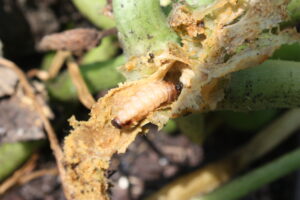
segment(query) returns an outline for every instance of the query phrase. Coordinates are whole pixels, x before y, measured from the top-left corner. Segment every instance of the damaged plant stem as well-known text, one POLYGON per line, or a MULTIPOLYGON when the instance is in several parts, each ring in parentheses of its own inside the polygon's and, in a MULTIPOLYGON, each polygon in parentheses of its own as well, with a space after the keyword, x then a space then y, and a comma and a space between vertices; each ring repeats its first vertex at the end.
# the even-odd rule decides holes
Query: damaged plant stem
POLYGON ((183 5, 178 4, 173 10, 168 24, 166 18, 160 9, 159 0, 145 0, 138 1, 130 0, 114 0, 113 4, 117 26, 128 61, 120 70, 128 78, 126 82, 111 90, 92 107, 89 120, 85 121, 78 121, 74 118, 69 120, 73 128, 70 135, 65 138, 64 157, 67 177, 66 181, 69 186, 70 192, 67 196, 71 199, 108 199, 107 191, 108 187, 105 172, 108 168, 111 157, 116 153, 124 153, 138 134, 144 131, 144 125, 150 122, 161 128, 170 117, 177 117, 188 111, 201 111, 214 108, 214 105, 223 99, 222 93, 224 88, 220 88, 220 94, 216 86, 219 81, 231 73, 259 64, 266 60, 280 45, 297 41, 300 35, 291 27, 275 32, 264 32, 274 28, 287 19, 286 10, 287 2, 277 1, 245 1, 241 2, 220 0, 208 8, 194 13, 183 5), (125 114, 124 124, 130 124, 129 128, 121 127, 116 129, 110 121, 118 118, 125 114), (158 99, 152 98, 153 82, 159 95, 158 99), (181 91, 176 94, 174 85, 181 91), (125 107, 129 111, 123 112, 125 107), (177 40, 180 36, 182 41, 177 40), (244 15, 243 10, 248 14, 244 15))
MULTIPOLYGON (((123 153, 135 137, 141 130, 140 125, 134 127, 128 130, 114 128, 110 122, 116 116, 116 108, 120 110, 124 103, 141 89, 140 84, 125 83, 117 88, 111 90, 94 105, 91 111, 90 119, 87 121, 78 121, 73 118, 69 120, 73 128, 70 135, 66 137, 64 148, 64 160, 67 177, 66 181, 69 191, 66 195, 68 199, 108 199, 107 191, 108 187, 105 171, 108 167, 111 156, 116 153, 123 153)), ((149 9, 160 9, 159 1, 149 1, 144 0, 135 3, 141 7, 136 8, 135 13, 139 12, 142 17, 144 7, 148 2, 153 6, 145 6, 149 9)), ((157 28, 164 28, 168 31, 165 15, 159 14, 155 23, 157 28)), ((161 32, 151 28, 152 35, 148 38, 159 38, 168 41, 161 32)), ((157 46, 151 46, 154 40, 144 43, 147 49, 156 48, 157 46)), ((147 20, 151 20, 153 12, 149 11, 147 20)), ((126 1, 125 3, 132 3, 135 1, 126 1)), ((138 48, 139 53, 145 53, 138 48)), ((161 93, 163 100, 165 94, 161 93)))
MULTIPOLYGON (((282 108, 297 107, 300 103, 299 76, 300 63, 287 61, 278 61, 272 60, 262 64, 258 67, 233 73, 228 83, 225 84, 225 98, 217 104, 217 109, 244 111, 269 108, 282 108)), ((127 16, 130 20, 128 21, 116 18, 120 21, 121 26, 119 30, 121 32, 120 37, 127 52, 127 57, 139 55, 145 55, 153 50, 147 45, 140 45, 142 46, 149 47, 142 50, 139 45, 136 49, 132 44, 139 43, 138 36, 133 34, 140 30, 146 30, 141 25, 136 29, 131 30, 131 29, 124 31, 124 27, 128 27, 126 23, 130 22, 132 24, 133 19, 138 19, 136 13, 132 12, 126 13, 122 12, 122 16, 127 16), (134 37, 130 37, 130 35, 134 35, 134 37)), ((129 8, 134 7, 133 5, 126 7, 126 3, 123 1, 118 1, 120 2, 116 10, 123 8, 123 12, 127 8, 132 11, 134 11, 129 8)), ((161 40, 166 49, 168 42, 174 42, 174 40, 167 41, 161 40)), ((290 10, 291 18, 298 13, 290 10)), ((146 35, 145 33, 140 35, 146 35)), ((261 62, 265 60, 265 57, 261 62)))
MULTIPOLYGON (((253 68, 233 73, 228 81, 224 83, 225 91, 225 96, 223 100, 218 103, 216 110, 223 110, 246 111, 257 110, 269 108, 291 108, 299 106, 300 102, 299 96, 300 92, 300 79, 298 78, 300 75, 300 63, 298 62, 278 60, 269 60, 262 64, 253 68), (252 90, 248 90, 250 86, 252 90)), ((124 57, 114 60, 101 63, 90 64, 86 66, 81 66, 82 75, 87 82, 90 90, 93 93, 104 89, 108 89, 117 85, 117 83, 123 80, 123 78, 115 68, 123 63, 124 63, 124 57), (113 78, 108 79, 100 78, 98 77, 107 74, 113 78)), ((76 92, 69 76, 67 72, 65 72, 55 80, 48 82, 48 88, 51 95, 56 99, 63 101, 76 100, 76 92)))
MULTIPOLYGON (((121 38, 126 38, 123 42, 124 48, 128 50, 127 56, 132 56, 140 54, 146 54, 149 50, 163 48, 170 42, 178 42, 178 37, 170 30, 165 22, 165 17, 161 16, 161 20, 151 21, 154 25, 147 29, 148 25, 145 25, 149 19, 140 19, 139 16, 145 16, 145 12, 141 13, 135 11, 141 8, 134 6, 143 6, 143 1, 139 1, 139 5, 132 6, 133 4, 129 2, 115 1, 115 13, 117 21, 119 21, 118 26, 120 32, 121 38), (158 31, 158 27, 163 30, 164 31, 158 31), (160 45, 155 46, 156 43, 160 43, 160 45), (134 33, 130 30, 137 30, 134 33), (125 7, 121 8, 121 3, 125 7), (133 21, 137 21, 137 23, 132 23, 133 21), (149 37, 150 35, 156 37, 149 37)), ((123 80, 122 76, 118 75, 117 70, 114 70, 116 66, 123 64, 124 60, 120 61, 119 57, 115 63, 113 60, 103 63, 104 67, 103 68, 101 63, 82 67, 83 77, 87 82, 91 92, 95 92, 104 89, 108 89, 117 85, 117 83, 123 80), (106 73, 115 78, 111 79, 96 78, 88 74, 106 74, 106 73)), ((253 103, 251 111, 264 106, 276 108, 287 107, 293 107, 298 101, 294 101, 297 94, 297 90, 292 90, 287 97, 287 87, 281 87, 283 91, 281 93, 275 92, 274 95, 277 94, 279 98, 273 98, 271 104, 265 101, 268 96, 261 96, 262 101, 265 102, 263 106, 258 100, 251 99, 256 92, 256 84, 253 85, 253 90, 247 92, 251 93, 248 98, 253 103), (290 95, 292 100, 284 105, 283 98, 289 98, 290 95), (261 104, 257 106, 254 104, 256 103, 261 104)), ((54 97, 60 100, 66 101, 76 98, 76 94, 69 77, 66 72, 49 83, 49 88, 54 97)), ((229 98, 235 102, 234 97, 238 97, 229 94, 222 102, 218 104, 218 110, 226 109, 230 109, 234 106, 230 104, 229 98)), ((300 7, 298 1, 292 1, 289 6, 291 18, 294 19, 299 19, 296 9, 300 7)), ((235 78, 233 77, 238 77, 238 72, 231 77, 236 81, 236 86, 232 84, 232 80, 226 91, 232 91, 235 86, 235 90, 240 86, 239 81, 243 81, 242 78, 235 78)), ((275 72, 267 75, 273 80, 271 82, 278 81, 283 84, 288 83, 287 81, 281 81, 279 73, 275 72), (272 78, 273 74, 276 77, 272 78)), ((255 83, 255 70, 264 71, 259 68, 256 68, 248 72, 252 75, 247 77, 248 70, 245 74, 244 78, 253 79, 253 83, 255 83)), ((151 8, 157 12, 159 8, 158 2, 154 3, 151 0, 150 2, 146 2, 147 6, 146 8, 151 8)), ((277 66, 271 69, 284 74, 289 74, 279 68, 279 61, 276 65, 276 60, 269 64, 263 64, 263 66, 273 64, 277 66)), ((242 104, 234 110, 250 110, 246 108, 246 104, 242 104)), ((280 61, 280 65, 289 65, 292 63, 285 63, 285 61, 280 61)), ((269 84, 266 80, 266 86, 276 88, 273 84, 269 84)), ((294 69, 293 71, 297 71, 297 63, 293 63, 294 69)), ((297 85, 289 84, 291 86, 297 87, 297 85)), ((154 16, 160 16, 163 14, 161 13, 154 16)), ((149 14, 154 13, 149 11, 149 14)), ((280 86, 279 83, 275 85, 280 86)))
MULTIPOLYGON (((297 83, 298 67, 299 63, 294 63, 286 61, 275 61, 275 60, 261 65, 263 66, 242 72, 233 74, 232 79, 225 92, 226 94, 225 99, 218 104, 218 109, 231 109, 243 111, 246 110, 253 110, 265 108, 277 108, 294 107, 299 105, 299 90, 297 83), (266 77, 267 80, 257 82, 255 81, 261 80, 268 70, 266 69, 262 69, 262 67, 272 68, 271 72, 266 77), (246 85, 240 83, 245 83, 245 81, 254 83, 251 90, 248 90, 246 85), (248 101, 244 101, 239 98, 236 92, 237 91, 241 92, 239 94, 244 95, 248 101), (268 94, 265 94, 258 91, 266 91, 267 86, 270 89, 268 94), (289 73, 291 77, 285 78, 289 73), (287 65, 287 69, 281 69, 287 65), (279 92, 279 87, 283 91, 279 92), (267 84, 271 82, 276 84, 267 84), (289 85, 289 80, 291 81, 289 85)), ((156 24, 147 29, 146 21, 140 19, 138 12, 134 12, 134 10, 138 10, 138 5, 128 2, 118 1, 114 1, 116 17, 120 36, 128 55, 134 56, 142 53, 145 54, 154 48, 150 46, 153 40, 161 44, 153 49, 166 46, 170 42, 174 42, 178 41, 173 32, 167 29, 165 25, 161 26, 163 31, 157 31, 165 34, 154 37, 149 40, 148 36, 153 34, 154 27, 157 27, 156 24), (165 33, 169 33, 169 37, 166 37, 165 33), (138 23, 132 23, 134 19, 138 23), (166 40, 166 38, 170 38, 170 40, 166 40)), ((288 12, 292 21, 299 19, 298 11, 300 7, 300 3, 296 0, 292 0, 288 6, 288 12)), ((157 11, 158 3, 156 2, 155 12, 157 11)), ((155 1, 153 1, 148 5, 153 6, 155 1)), ((150 9, 143 8, 149 12, 150 9)), ((199 6, 203 6, 202 2, 199 6)), ((144 11, 143 16, 146 15, 144 11)), ((143 4, 141 0, 141 5, 143 4)))

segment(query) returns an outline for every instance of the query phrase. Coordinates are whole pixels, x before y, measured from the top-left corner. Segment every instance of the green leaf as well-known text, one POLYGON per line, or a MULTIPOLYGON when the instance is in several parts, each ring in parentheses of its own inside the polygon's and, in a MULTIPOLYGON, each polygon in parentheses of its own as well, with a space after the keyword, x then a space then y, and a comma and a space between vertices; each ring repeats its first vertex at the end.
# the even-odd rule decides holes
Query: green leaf
POLYGON ((27 142, 9 143, 0 145, 0 181, 7 177, 10 174, 19 167, 22 163, 26 161, 33 152, 45 142, 41 141, 35 141, 33 142, 27 142))

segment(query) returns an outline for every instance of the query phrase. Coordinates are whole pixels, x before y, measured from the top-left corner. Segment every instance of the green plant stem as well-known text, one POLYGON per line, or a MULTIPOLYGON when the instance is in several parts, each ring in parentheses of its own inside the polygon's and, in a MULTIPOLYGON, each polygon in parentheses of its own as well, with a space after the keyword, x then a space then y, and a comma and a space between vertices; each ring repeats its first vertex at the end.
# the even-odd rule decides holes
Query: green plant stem
MULTIPOLYGON (((123 76, 116 69, 125 62, 124 56, 120 56, 115 59, 103 62, 101 62, 85 65, 80 66, 81 73, 88 86, 89 90, 93 93, 102 90, 114 87, 120 82, 124 80, 123 76)), ((58 100, 63 101, 77 100, 77 94, 76 89, 70 77, 69 73, 66 71, 59 76, 55 79, 47 83, 47 87, 49 92, 52 97, 58 100)))
POLYGON ((285 155, 268 164, 250 172, 243 176, 229 183, 207 195, 197 198, 193 198, 193 200, 221 200, 219 199, 233 200, 238 199, 268 183, 269 183, 294 171, 300 167, 300 149, 298 149, 285 155))
POLYGON ((245 111, 278 108, 291 108, 300 106, 300 63, 298 62, 274 60, 269 60, 259 66, 233 73, 225 91, 225 98, 218 105, 217 110, 226 110, 245 111))
POLYGON ((9 175, 16 169, 24 162, 28 159, 31 154, 40 146, 45 142, 41 141, 36 141, 34 142, 24 142, 12 143, 2 144, 0 147, 0 181, 1 181, 9 175))
POLYGON ((104 29, 106 29, 111 28, 115 26, 115 24, 114 20, 108 17, 103 14, 104 9, 107 3, 107 1, 105 0, 72 0, 72 1, 74 4, 83 15, 99 28, 104 29))
POLYGON ((178 41, 178 37, 168 25, 166 17, 161 9, 159 0, 114 0, 113 3, 114 15, 116 20, 117 26, 119 33, 119 38, 121 41, 126 54, 128 57, 133 56, 144 55, 149 52, 154 51, 166 49, 168 43, 172 42, 176 43, 178 41))
POLYGON ((106 37, 101 40, 101 44, 97 47, 90 50, 84 55, 81 61, 81 64, 85 65, 88 64, 92 64, 96 62, 101 62, 106 61, 113 58, 116 54, 118 50, 118 46, 116 38, 113 36, 108 36, 110 37, 106 37))
POLYGON ((293 109, 285 113, 261 131, 239 150, 232 154, 232 160, 238 160, 238 163, 236 163, 236 168, 242 169, 250 163, 254 161, 263 156, 269 152, 275 147, 287 138, 293 133, 300 127, 300 110, 299 108, 293 109))

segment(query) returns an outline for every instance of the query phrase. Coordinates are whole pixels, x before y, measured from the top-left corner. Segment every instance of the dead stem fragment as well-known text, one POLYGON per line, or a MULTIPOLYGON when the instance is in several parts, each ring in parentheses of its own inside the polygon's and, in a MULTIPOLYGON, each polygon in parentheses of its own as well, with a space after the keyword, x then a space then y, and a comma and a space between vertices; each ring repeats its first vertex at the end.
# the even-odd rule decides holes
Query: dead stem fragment
POLYGON ((67 58, 71 56, 71 53, 68 51, 57 51, 50 66, 48 70, 49 79, 51 79, 55 78, 63 66, 63 65, 67 58))
POLYGON ((56 167, 55 168, 45 169, 37 170, 25 175, 26 176, 21 177, 19 181, 17 182, 21 185, 26 184, 26 183, 38 178, 46 175, 50 175, 54 176, 58 175, 58 171, 56 167))
POLYGON ((79 66, 78 65, 74 60, 73 58, 69 57, 67 63, 68 68, 68 72, 69 72, 73 82, 77 90, 78 94, 78 96, 81 102, 86 108, 91 109, 91 108, 95 103, 95 101, 88 88, 80 72, 79 66))
POLYGON ((38 154, 33 154, 29 160, 25 163, 23 167, 22 167, 16 171, 15 171, 13 175, 0 185, 0 196, 4 194, 10 189, 15 186, 19 185, 23 185, 30 181, 45 175, 55 175, 59 174, 57 168, 45 169, 34 171, 33 170, 36 166, 36 162, 38 158, 38 154))

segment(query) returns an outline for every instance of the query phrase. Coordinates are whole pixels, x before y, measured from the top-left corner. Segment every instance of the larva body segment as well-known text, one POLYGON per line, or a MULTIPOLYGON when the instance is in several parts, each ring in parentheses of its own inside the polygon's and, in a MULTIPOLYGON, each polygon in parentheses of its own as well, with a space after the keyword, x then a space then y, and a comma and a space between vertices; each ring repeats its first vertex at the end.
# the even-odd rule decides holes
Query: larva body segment
POLYGON ((169 103, 175 100, 179 94, 180 90, 176 85, 170 82, 162 81, 156 81, 147 84, 143 87, 133 96, 129 100, 117 114, 115 118, 111 121, 113 125, 118 128, 122 128, 142 119, 149 113, 157 108, 164 103, 169 103))

